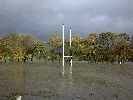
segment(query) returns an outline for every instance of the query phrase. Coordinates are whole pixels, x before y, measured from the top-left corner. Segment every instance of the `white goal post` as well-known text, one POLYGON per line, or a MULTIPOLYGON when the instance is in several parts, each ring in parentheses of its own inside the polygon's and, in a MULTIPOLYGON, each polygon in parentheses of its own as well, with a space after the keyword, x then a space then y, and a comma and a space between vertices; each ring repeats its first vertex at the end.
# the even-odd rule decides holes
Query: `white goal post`
MULTIPOLYGON (((67 56, 65 56, 65 47, 64 49, 65 41, 64 35, 65 33, 65 27, 63 23, 62 28, 62 36, 63 44, 62 42, 63 46, 63 57, 62 55, 63 59, 62 61, 63 71, 62 72, 64 76, 65 69, 64 65, 65 67, 65 61, 64 63, 65 58, 70 58, 71 59, 70 62, 70 73, 72 73, 72 56, 71 55, 67 56)), ((69 34, 69 38, 70 42, 69 46, 70 44, 70 48, 71 48, 72 38, 72 31, 70 26, 69 34)))

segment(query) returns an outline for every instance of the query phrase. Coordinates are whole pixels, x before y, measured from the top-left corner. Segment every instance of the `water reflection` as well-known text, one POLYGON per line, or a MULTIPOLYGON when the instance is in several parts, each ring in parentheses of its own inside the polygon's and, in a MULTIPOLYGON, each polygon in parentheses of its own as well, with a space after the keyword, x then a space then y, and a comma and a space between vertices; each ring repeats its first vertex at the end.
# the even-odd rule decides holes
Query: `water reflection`
POLYGON ((66 71, 64 75, 63 75, 58 83, 59 84, 58 89, 57 91, 59 95, 58 96, 58 100, 72 100, 70 98, 72 97, 74 89, 73 76, 73 74, 68 71, 66 71))
MULTIPOLYGON (((106 76, 103 75, 104 71, 98 70, 97 72, 95 69, 100 67, 99 66, 94 69, 93 67, 87 65, 83 68, 81 65, 77 65, 73 67, 73 72, 71 75, 70 71, 70 67, 68 66, 65 67, 65 72, 64 76, 60 75, 62 66, 57 66, 54 64, 49 65, 39 64, 27 64, 21 65, 23 64, 17 65, 7 65, 1 66, 0 64, 1 69, 0 71, 0 100, 4 100, 2 99, 1 98, 3 96, 7 96, 10 94, 14 96, 18 95, 22 95, 22 100, 78 100, 88 100, 89 97, 92 100, 103 100, 108 97, 112 100, 112 95, 120 93, 122 94, 118 94, 123 98, 127 95, 123 93, 129 93, 125 91, 127 89, 124 89, 124 92, 117 92, 118 89, 116 83, 111 83, 115 81, 114 79, 110 84, 111 79, 108 73, 105 73, 106 76), (105 78, 110 78, 108 83, 107 79, 105 80, 105 78), (112 90, 111 88, 110 86, 112 86, 112 90)), ((125 84, 123 80, 121 84, 125 84)), ((133 99, 129 99, 127 100, 131 100, 133 99)), ((7 100, 9 99, 4 99, 7 100)))
POLYGON ((21 95, 24 91, 24 79, 25 81, 24 77, 25 79, 24 67, 21 63, 20 65, 12 65, 0 66, 2 70, 2 75, 0 77, 0 83, 1 83, 0 85, 4 84, 2 85, 4 86, 0 86, 0 89, 3 91, 0 91, 0 95, 5 95, 9 96, 10 94, 14 94, 21 93, 21 95))
POLYGON ((64 77, 62 77, 60 82, 62 86, 62 88, 67 87, 68 87, 72 88, 73 86, 73 77, 72 73, 67 73, 62 76, 64 77))

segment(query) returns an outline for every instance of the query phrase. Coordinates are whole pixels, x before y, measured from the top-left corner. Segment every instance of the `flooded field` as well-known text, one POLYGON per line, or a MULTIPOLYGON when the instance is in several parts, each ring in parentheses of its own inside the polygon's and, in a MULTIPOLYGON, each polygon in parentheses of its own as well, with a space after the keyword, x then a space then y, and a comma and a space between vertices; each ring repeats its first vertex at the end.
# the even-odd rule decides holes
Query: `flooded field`
POLYGON ((22 95, 22 100, 133 100, 133 64, 131 63, 121 65, 113 64, 88 64, 84 62, 74 62, 73 67, 73 71, 72 75, 69 71, 69 67, 68 64, 65 68, 66 72, 65 71, 64 77, 61 73, 62 69, 61 64, 53 63, 36 63, 30 64, 32 63, 22 64, 1 64, 0 67, 0 100, 14 100, 12 99, 8 99, 15 95, 22 95))

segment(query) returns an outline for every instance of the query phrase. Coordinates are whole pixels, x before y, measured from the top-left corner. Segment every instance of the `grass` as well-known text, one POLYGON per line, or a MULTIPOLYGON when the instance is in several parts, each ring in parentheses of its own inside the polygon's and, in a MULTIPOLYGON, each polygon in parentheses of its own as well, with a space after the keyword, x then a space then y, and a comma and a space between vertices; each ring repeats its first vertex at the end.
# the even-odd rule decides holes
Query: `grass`
POLYGON ((97 100, 110 100, 108 99, 114 100, 114 98, 120 100, 132 100, 133 98, 132 93, 133 95, 133 70, 132 63, 125 64, 121 65, 117 64, 89 64, 81 62, 74 62, 73 65, 73 72, 72 76, 69 72, 69 67, 67 64, 65 68, 66 71, 64 76, 61 75, 61 71, 62 69, 61 64, 56 63, 44 63, 40 62, 42 63, 22 64, 6 64, 0 65, 0 89, 4 91, 0 92, 1 95, 9 95, 10 93, 16 91, 14 92, 22 93, 22 91, 25 91, 25 95, 27 95, 24 100, 31 100, 36 97, 38 96, 46 98, 49 100, 48 98, 53 98, 53 100, 66 100, 71 98, 75 98, 79 97, 82 100, 82 99, 87 100, 91 97, 93 96, 93 99, 100 98, 97 100), (28 95, 32 95, 34 97, 30 98, 29 99, 28 95))

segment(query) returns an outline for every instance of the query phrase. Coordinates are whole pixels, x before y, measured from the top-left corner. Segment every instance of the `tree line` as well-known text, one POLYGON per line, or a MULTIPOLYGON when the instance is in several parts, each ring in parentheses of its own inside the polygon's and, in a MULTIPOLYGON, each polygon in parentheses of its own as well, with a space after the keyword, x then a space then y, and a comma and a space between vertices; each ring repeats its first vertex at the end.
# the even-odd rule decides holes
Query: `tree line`
MULTIPOLYGON (((70 49, 69 43, 69 39, 65 39, 65 54, 68 55, 72 55, 74 60, 82 61, 86 61, 89 63, 106 63, 104 62, 111 63, 116 63, 116 62, 120 63, 124 63, 129 61, 133 61, 133 34, 132 36, 126 33, 118 33, 106 32, 104 33, 91 33, 83 37, 81 37, 77 35, 72 36, 72 46, 70 49)), ((36 60, 52 61, 51 62, 57 61, 61 62, 62 58, 62 38, 60 34, 56 33, 51 36, 48 40, 49 41, 45 42, 29 35, 24 35, 16 33, 11 33, 0 37, 0 63, 5 62, 3 63, 12 62, 33 62, 36 60)))

